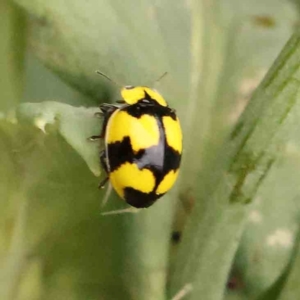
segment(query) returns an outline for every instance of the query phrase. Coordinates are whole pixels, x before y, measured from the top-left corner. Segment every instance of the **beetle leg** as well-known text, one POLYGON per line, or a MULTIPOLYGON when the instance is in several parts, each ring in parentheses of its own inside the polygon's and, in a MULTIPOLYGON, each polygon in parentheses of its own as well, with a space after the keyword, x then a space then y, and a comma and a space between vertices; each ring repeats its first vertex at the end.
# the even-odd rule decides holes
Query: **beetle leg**
POLYGON ((102 150, 100 153, 100 162, 102 167, 105 171, 108 175, 107 161, 106 158, 105 150, 102 150))
POLYGON ((111 104, 110 104, 105 103, 100 105, 100 108, 103 119, 102 129, 101 131, 100 138, 104 138, 105 137, 105 133, 107 125, 108 122, 110 117, 110 116, 119 108, 111 104))
POLYGON ((101 111, 102 112, 98 112, 94 113, 94 117, 101 118, 103 117, 103 112, 101 111))
MULTIPOLYGON (((106 161, 106 157, 105 150, 102 150, 100 153, 100 162, 103 169, 105 170, 106 174, 108 174, 108 170, 106 161)), ((109 177, 107 176, 99 183, 98 188, 100 189, 104 188, 105 185, 109 179, 109 177)))
POLYGON ((102 127, 101 134, 92 136, 88 139, 91 141, 96 141, 100 139, 103 139, 105 135, 105 130, 108 120, 111 115, 117 108, 114 106, 110 104, 105 104, 105 103, 99 106, 101 111, 94 114, 94 116, 98 118, 102 118, 104 117, 103 125, 102 127))
POLYGON ((97 141, 103 137, 100 135, 95 135, 90 137, 89 136, 88 140, 93 142, 96 141, 97 141))
POLYGON ((124 104, 127 103, 123 100, 116 100, 116 103, 120 104, 124 104))
MULTIPOLYGON (((105 170, 106 174, 108 174, 108 170, 106 160, 106 155, 105 150, 102 150, 100 153, 100 162, 102 166, 103 169, 105 170)), ((112 188, 111 184, 109 184, 102 202, 101 207, 101 208, 104 207, 107 202, 109 197, 111 193, 112 188)), ((99 183, 98 188, 100 189, 104 188, 105 185, 109 179, 108 175, 105 176, 107 177, 99 183)))
POLYGON ((98 186, 99 189, 103 189, 109 179, 108 175, 107 177, 100 182, 98 186))
POLYGON ((173 297, 172 298, 171 300, 180 300, 182 299, 191 292, 193 288, 192 284, 189 283, 187 284, 173 297))
POLYGON ((128 208, 116 210, 109 211, 101 213, 101 215, 111 215, 127 213, 137 213, 141 211, 140 209, 133 207, 128 207, 128 208))
POLYGON ((105 115, 106 113, 110 113, 109 114, 113 112, 117 109, 118 109, 118 107, 112 104, 106 103, 104 103, 100 105, 100 107, 101 113, 105 115))

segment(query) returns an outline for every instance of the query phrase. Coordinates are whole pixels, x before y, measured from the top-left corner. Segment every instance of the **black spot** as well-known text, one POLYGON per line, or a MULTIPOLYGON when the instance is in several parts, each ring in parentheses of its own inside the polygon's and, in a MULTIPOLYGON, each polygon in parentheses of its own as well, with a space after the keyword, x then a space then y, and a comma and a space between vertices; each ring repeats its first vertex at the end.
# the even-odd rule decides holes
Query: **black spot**
POLYGON ((164 169, 165 173, 167 173, 172 170, 176 170, 179 168, 181 160, 181 156, 178 151, 175 150, 167 145, 165 148, 165 152, 164 157, 165 158, 164 163, 164 169))
POLYGON ((145 92, 145 97, 135 104, 123 107, 121 110, 125 111, 130 115, 136 118, 140 118, 144 115, 148 115, 157 117, 161 118, 164 116, 169 116, 174 120, 176 120, 176 114, 174 109, 160 105, 145 92))
POLYGON ((176 171, 180 167, 181 156, 179 152, 170 147, 166 144, 163 130, 161 127, 160 132, 160 141, 158 145, 153 146, 146 149, 142 149, 135 153, 132 148, 131 142, 128 136, 124 137, 122 141, 107 144, 107 154, 109 165, 109 171, 112 172, 116 170, 123 164, 127 162, 136 164, 140 170, 145 169, 149 169, 154 175, 156 179, 156 188, 161 181, 168 172, 172 170, 176 171))
POLYGON ((150 193, 144 193, 130 187, 126 187, 124 190, 124 197, 127 203, 134 207, 139 208, 145 208, 151 206, 156 200, 162 196, 164 195, 162 194, 158 195, 152 192, 150 193))
POLYGON ((109 165, 109 171, 112 172, 120 167, 120 166, 126 162, 132 163, 133 161, 134 156, 131 144, 130 139, 127 135, 126 138, 125 136, 121 142, 108 143, 107 148, 107 153, 109 165))
POLYGON ((172 234, 172 238, 171 236, 172 242, 176 243, 180 242, 182 234, 180 231, 173 231, 172 234))

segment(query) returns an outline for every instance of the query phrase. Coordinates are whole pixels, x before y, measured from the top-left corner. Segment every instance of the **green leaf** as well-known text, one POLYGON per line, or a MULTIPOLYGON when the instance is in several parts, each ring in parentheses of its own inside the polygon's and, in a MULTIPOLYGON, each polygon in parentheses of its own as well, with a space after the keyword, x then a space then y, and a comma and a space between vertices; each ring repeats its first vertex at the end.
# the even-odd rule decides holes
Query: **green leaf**
POLYGON ((92 142, 88 140, 89 137, 95 135, 99 135, 101 131, 102 120, 94 115, 100 110, 96 108, 73 107, 69 105, 56 102, 52 102, 35 103, 26 103, 21 105, 17 108, 16 115, 20 121, 27 121, 32 123, 46 134, 47 130, 45 129, 50 125, 57 127, 61 135, 87 163, 92 172, 97 176, 100 176, 99 154, 100 148, 99 143, 92 142))
MULTIPOLYGON (((27 104, 17 109, 19 120, 26 119, 42 128, 45 122, 52 124, 55 116, 59 116, 58 121, 46 128, 47 136, 40 130, 34 130, 27 123, 17 128, 26 141, 12 139, 14 135, 4 136, 3 157, 8 157, 7 167, 18 170, 9 178, 19 177, 19 173, 31 181, 21 190, 22 198, 30 203, 29 219, 23 239, 31 241, 25 248, 31 259, 29 269, 18 263, 27 259, 23 251, 6 266, 5 271, 13 265, 21 266, 16 273, 8 277, 10 290, 18 291, 16 278, 22 277, 22 291, 35 291, 43 299, 161 299, 165 299, 165 285, 168 279, 171 288, 169 294, 173 296, 188 283, 193 283, 192 299, 214 300, 222 297, 228 272, 245 223, 248 207, 243 203, 252 199, 260 187, 278 164, 275 148, 279 141, 270 142, 271 151, 258 162, 257 153, 263 148, 269 149, 268 142, 280 126, 272 119, 282 113, 268 95, 258 95, 236 130, 236 135, 228 149, 224 151, 223 143, 246 103, 251 92, 266 71, 290 33, 297 16, 293 6, 288 2, 268 0, 243 3, 239 1, 141 1, 135 4, 131 1, 66 1, 16 0, 30 15, 30 48, 44 63, 79 90, 92 97, 72 102, 56 95, 55 100, 88 105, 97 99, 105 99, 104 79, 95 76, 94 70, 99 69, 119 83, 152 85, 157 77, 167 70, 170 74, 160 83, 162 92, 171 106, 176 108, 184 128, 184 161, 179 182, 174 190, 150 209, 139 214, 101 218, 99 214, 99 202, 103 196, 94 188, 98 181, 87 168, 87 164, 97 174, 96 145, 88 144, 85 138, 97 131, 99 124, 88 110, 48 103, 39 105, 27 104), (178 194, 184 200, 196 201, 196 207, 184 233, 183 242, 171 265, 167 267, 169 239, 173 214, 178 194), (21 166, 14 166, 15 158, 10 156, 9 144, 30 147, 32 140, 37 149, 17 156, 21 166), (276 113, 259 106, 261 99, 270 102, 276 113), (257 121, 269 114, 267 123, 257 121), (167 278, 168 267, 172 269, 172 278, 167 278), (253 137, 242 147, 247 136, 253 137)), ((23 207, 16 201, 9 219, 4 221, 3 229, 12 228, 8 224, 18 224, 18 210, 23 207)), ((296 83, 281 93, 291 101, 295 98, 296 83)), ((106 209, 110 210, 121 206, 113 196, 106 209)), ((45 73, 38 71, 38 80, 30 86, 42 85, 45 73)), ((5 232, 5 245, 9 245, 12 230, 5 232)), ((9 192, 15 190, 7 178, 9 192)), ((5 247, 3 256, 8 255, 5 247)))
MULTIPOLYGON (((291 39, 254 95, 231 135, 229 143, 224 148, 221 156, 217 157, 215 164, 211 166, 210 174, 215 174, 214 178, 202 179, 203 183, 195 191, 198 200, 185 230, 182 244, 179 250, 171 285, 173 292, 188 282, 193 284, 194 288, 190 299, 199 299, 200 296, 206 299, 222 299, 226 280, 230 265, 246 221, 247 214, 253 204, 249 204, 268 181, 276 184, 276 175, 280 174, 282 165, 289 159, 286 150, 289 144, 297 141, 296 131, 299 126, 300 105, 298 96, 299 90, 300 32, 297 32, 291 39)), ((286 187, 289 191, 286 199, 294 199, 299 193, 299 187, 293 186, 291 182, 286 182, 286 187)), ((299 164, 292 164, 289 170, 289 175, 298 178, 299 174, 299 164)))
POLYGON ((285 287, 286 284, 288 280, 290 281, 289 277, 291 273, 292 268, 295 268, 295 262, 297 258, 299 251, 300 233, 299 228, 298 230, 291 254, 287 265, 282 273, 270 288, 260 295, 257 300, 267 300, 272 299, 276 300, 279 299, 291 299, 290 295, 294 293, 296 297, 299 293, 298 291, 292 291, 289 286, 285 287), (284 289, 285 288, 288 293, 289 295, 287 298, 285 294, 283 298, 282 296, 282 292, 284 289))
POLYGON ((88 4, 80 1, 71 1, 67 2, 55 1, 50 3, 38 0, 32 1, 18 0, 17 3, 23 7, 33 16, 31 24, 32 33, 31 44, 33 50, 45 64, 55 70, 65 79, 87 94, 97 97, 103 96, 100 88, 101 78, 95 76, 94 71, 99 69, 121 84, 145 84, 153 85, 154 81, 167 70, 170 76, 164 80, 163 90, 172 86, 174 90, 169 96, 171 100, 176 95, 175 99, 187 94, 187 84, 179 85, 173 83, 180 81, 187 83, 188 71, 185 66, 187 62, 178 60, 184 53, 188 53, 188 28, 188 8, 182 1, 172 5, 173 14, 170 14, 170 7, 167 2, 154 4, 144 1, 134 4, 129 1, 93 1, 88 4), (176 29, 183 33, 178 35, 170 35, 178 21, 175 15, 180 15, 183 22, 176 29), (177 48, 177 44, 181 44, 181 49, 177 48))
POLYGON ((0 85, 1 96, 0 99, 0 111, 6 111, 18 103, 22 94, 23 88, 23 72, 25 41, 26 24, 24 15, 22 11, 8 0, 2 0, 0 3, 0 34, 1 38, 0 53, 0 58, 1 72, 4 76, 1 76, 0 85))
MULTIPOLYGON (((3 179, 0 188, 2 193, 1 240, 1 260, 3 267, 0 273, 0 298, 5 300, 20 295, 31 299, 35 295, 44 299, 65 299, 71 295, 74 299, 90 298, 95 299, 101 294, 109 299, 145 299, 152 297, 163 300, 167 265, 168 243, 172 210, 167 209, 171 206, 171 199, 166 198, 152 209, 141 212, 137 215, 111 216, 101 216, 101 193, 97 189, 97 179, 92 173, 99 175, 99 144, 88 141, 87 137, 100 132, 101 121, 93 116, 97 108, 74 107, 56 102, 28 103, 20 105, 14 114, 3 115, 0 126, 2 139, 1 154, 7 165, 3 164, 3 179), (132 283, 138 284, 137 289, 132 283), (7 173, 6 168, 12 172, 7 173)), ((120 208, 122 203, 118 197, 113 196, 105 209, 109 211, 120 208)))

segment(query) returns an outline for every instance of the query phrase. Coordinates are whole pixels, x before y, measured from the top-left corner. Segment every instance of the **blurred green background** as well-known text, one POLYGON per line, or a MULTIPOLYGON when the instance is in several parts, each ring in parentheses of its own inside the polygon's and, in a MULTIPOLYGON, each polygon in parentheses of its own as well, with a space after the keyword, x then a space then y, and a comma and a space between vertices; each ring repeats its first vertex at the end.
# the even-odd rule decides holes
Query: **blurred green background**
POLYGON ((159 300, 163 299, 222 300, 292 300, 300 298, 300 254, 298 247, 300 180, 300 105, 299 101, 300 63, 300 2, 284 0, 147 0, 72 0, 0 0, 0 280, 0 300, 91 300, 108 299, 159 300), (98 157, 101 145, 87 141, 88 137, 100 133, 102 121, 94 117, 100 103, 120 100, 119 88, 94 73, 98 69, 124 85, 153 85, 156 79, 167 70, 168 74, 157 87, 180 117, 184 134, 184 151, 180 177, 175 187, 152 207, 133 214, 102 216, 100 212, 128 207, 112 191, 108 203, 103 209, 100 204, 108 191, 96 189, 102 175, 98 157))

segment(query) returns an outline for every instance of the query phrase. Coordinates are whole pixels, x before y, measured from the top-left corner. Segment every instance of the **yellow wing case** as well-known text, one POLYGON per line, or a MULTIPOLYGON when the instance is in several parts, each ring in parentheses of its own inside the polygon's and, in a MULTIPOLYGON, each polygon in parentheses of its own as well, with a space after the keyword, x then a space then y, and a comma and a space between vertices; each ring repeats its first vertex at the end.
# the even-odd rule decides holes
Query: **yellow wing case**
POLYGON ((167 103, 160 94, 156 91, 147 87, 137 86, 139 87, 127 86, 121 89, 121 93, 124 104, 120 106, 105 104, 100 107, 104 115, 104 126, 100 137, 105 137, 105 149, 100 156, 103 167, 106 171, 109 179, 113 187, 120 197, 125 200, 128 204, 139 208, 148 207, 172 188, 178 176, 182 152, 182 135, 180 123, 174 110, 169 107, 167 103))

